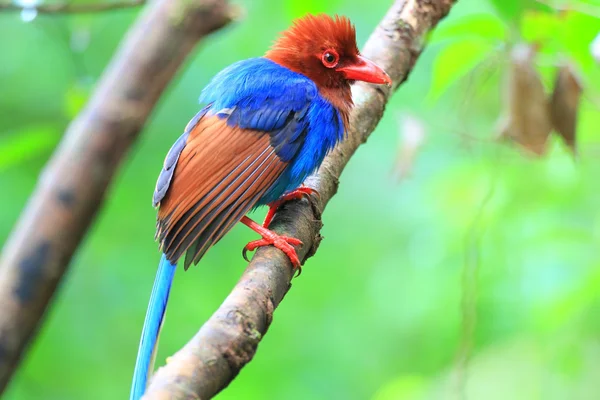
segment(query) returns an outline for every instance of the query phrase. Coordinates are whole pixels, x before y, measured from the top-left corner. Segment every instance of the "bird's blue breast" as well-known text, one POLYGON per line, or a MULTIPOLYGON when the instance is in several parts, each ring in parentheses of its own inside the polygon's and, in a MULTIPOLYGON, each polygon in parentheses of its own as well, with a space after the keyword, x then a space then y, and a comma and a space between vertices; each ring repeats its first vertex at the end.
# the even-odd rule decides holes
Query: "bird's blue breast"
POLYGON ((307 176, 318 168, 325 156, 344 135, 344 127, 340 113, 320 94, 314 82, 305 76, 294 72, 270 60, 263 58, 256 58, 238 62, 228 67, 215 76, 202 93, 199 101, 211 104, 211 112, 228 118, 228 124, 243 128, 266 132, 270 135, 270 142, 280 159, 289 164, 283 173, 258 202, 258 205, 269 203, 278 199, 283 194, 296 188, 305 180, 307 176))

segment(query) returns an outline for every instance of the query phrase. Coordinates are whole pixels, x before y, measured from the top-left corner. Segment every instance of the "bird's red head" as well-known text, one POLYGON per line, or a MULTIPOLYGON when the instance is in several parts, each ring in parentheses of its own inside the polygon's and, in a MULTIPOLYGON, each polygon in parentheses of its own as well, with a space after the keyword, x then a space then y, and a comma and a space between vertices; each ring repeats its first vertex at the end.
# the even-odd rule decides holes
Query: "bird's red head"
POLYGON ((355 29, 348 18, 337 16, 333 18, 323 14, 314 16, 308 15, 295 21, 289 29, 284 31, 265 56, 269 59, 296 72, 303 74, 315 82, 323 95, 346 116, 352 105, 350 89, 350 84, 355 81, 362 81, 379 84, 391 85, 391 79, 379 66, 360 55, 356 42, 355 29))

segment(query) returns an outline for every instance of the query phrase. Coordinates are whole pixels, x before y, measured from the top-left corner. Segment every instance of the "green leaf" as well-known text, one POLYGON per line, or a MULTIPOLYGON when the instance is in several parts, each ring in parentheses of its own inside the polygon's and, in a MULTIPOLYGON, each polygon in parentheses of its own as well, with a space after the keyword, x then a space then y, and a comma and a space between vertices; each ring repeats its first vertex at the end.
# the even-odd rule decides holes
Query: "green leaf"
POLYGON ((523 14, 521 22, 521 35, 526 42, 538 42, 541 46, 540 54, 560 62, 567 58, 575 62, 585 75, 593 74, 597 67, 590 52, 590 45, 600 30, 600 19, 582 13, 571 11, 559 14, 535 11, 528 11, 523 14))
POLYGON ((576 12, 570 12, 565 15, 563 31, 559 38, 564 48, 572 59, 576 61, 579 66, 583 69, 585 73, 589 73, 593 70, 597 70, 597 66, 590 51, 590 45, 600 31, 600 19, 584 14, 576 12))
POLYGON ((522 9, 522 0, 490 0, 491 3, 502 17, 507 20, 513 20, 517 18, 520 14, 522 9))
POLYGON ((60 136, 59 132, 53 127, 44 126, 31 128, 13 134, 0 141, 0 171, 4 170, 10 167, 20 163, 28 159, 39 156, 46 153, 54 148, 60 136))
POLYGON ((454 83, 464 76, 471 70, 484 60, 492 51, 494 47, 492 43, 480 40, 465 40, 451 43, 442 49, 434 61, 433 68, 433 75, 432 84, 428 96, 431 100, 435 100, 440 96, 454 83))
POLYGON ((491 3, 497 11, 500 16, 506 21, 517 21, 521 15, 526 10, 539 10, 549 12, 553 12, 553 9, 549 6, 537 0, 490 0, 491 3))
POLYGON ((569 293, 558 298, 554 302, 551 307, 544 308, 539 310, 536 323, 546 329, 556 329, 565 324, 576 315, 585 311, 585 309, 591 307, 598 299, 597 295, 600 288, 600 270, 594 267, 586 278, 577 282, 577 286, 570 290, 569 293))
POLYGON ((491 14, 474 14, 440 25, 433 33, 430 40, 434 43, 443 40, 468 37, 472 37, 484 39, 490 39, 496 41, 505 41, 507 36, 507 28, 504 22, 496 16, 491 14))
POLYGON ((305 15, 308 13, 316 14, 321 13, 330 13, 331 10, 335 10, 335 8, 339 0, 333 0, 326 2, 319 0, 292 0, 290 1, 284 2, 286 11, 290 18, 297 18, 305 15))
POLYGON ((560 18, 557 14, 553 14, 542 12, 532 11, 528 11, 523 14, 521 21, 521 35, 526 42, 536 42, 538 41, 545 45, 548 40, 551 40, 556 37, 561 28, 562 22, 560 18))
POLYGON ((422 377, 414 375, 405 375, 394 379, 386 384, 377 391, 371 400, 405 400, 422 399, 426 393, 426 389, 428 388, 428 383, 426 379, 422 377))
POLYGON ((85 105, 91 93, 91 86, 78 83, 73 85, 69 87, 65 94, 64 104, 66 116, 70 119, 73 119, 81 110, 85 105))

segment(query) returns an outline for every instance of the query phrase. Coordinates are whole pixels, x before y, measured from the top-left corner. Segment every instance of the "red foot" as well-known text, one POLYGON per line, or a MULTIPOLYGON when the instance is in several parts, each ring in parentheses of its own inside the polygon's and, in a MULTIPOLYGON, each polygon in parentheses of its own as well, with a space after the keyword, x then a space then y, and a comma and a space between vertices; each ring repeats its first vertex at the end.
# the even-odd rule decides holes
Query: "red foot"
POLYGON ((262 227, 268 228, 277 210, 284 202, 292 200, 298 200, 305 196, 309 196, 314 194, 319 197, 319 193, 315 190, 306 186, 302 186, 284 195, 276 201, 269 204, 269 210, 263 222, 262 227))
POLYGON ((276 234, 275 232, 269 230, 255 222, 248 217, 244 216, 240 221, 261 235, 262 239, 253 241, 247 244, 243 250, 243 256, 246 261, 249 261, 246 255, 247 251, 252 251, 259 247, 263 246, 272 245, 285 253, 290 260, 294 268, 300 271, 301 265, 299 258, 293 246, 302 245, 302 242, 298 239, 291 237, 276 234))

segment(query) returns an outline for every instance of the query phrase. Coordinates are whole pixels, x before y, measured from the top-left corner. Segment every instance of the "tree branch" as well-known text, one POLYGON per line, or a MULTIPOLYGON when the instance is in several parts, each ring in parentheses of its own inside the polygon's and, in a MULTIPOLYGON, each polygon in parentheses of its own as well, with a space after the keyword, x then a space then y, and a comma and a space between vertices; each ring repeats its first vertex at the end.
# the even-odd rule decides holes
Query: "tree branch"
MULTIPOLYGON (((159 369, 153 378, 144 399, 209 399, 230 383, 244 365, 252 359, 259 343, 271 323, 274 311, 290 288, 292 275, 291 264, 283 253, 272 247, 263 247, 258 250, 238 283, 221 306, 186 345, 167 361, 167 365, 159 369)), ((426 35, 448 12, 456 0, 397 0, 366 43, 363 54, 383 67, 395 81, 392 89, 360 83, 353 88, 353 97, 356 105, 351 116, 351 122, 347 137, 325 160, 319 171, 305 183, 320 192, 320 198, 313 201, 302 200, 288 203, 278 212, 271 227, 278 232, 301 239, 305 245, 299 250, 299 256, 305 260, 315 253, 321 239, 319 232, 321 227, 320 216, 329 200, 335 195, 341 173, 358 147, 367 140, 381 118, 386 104, 392 93, 407 77, 422 50, 426 35)))
POLYGON ((129 1, 113 2, 107 1, 107 2, 75 4, 69 3, 54 3, 46 4, 42 3, 30 5, 15 3, 16 2, 0 3, 0 12, 19 12, 25 9, 34 9, 41 14, 58 14, 81 13, 93 13, 109 11, 120 9, 132 8, 141 6, 145 4, 146 0, 130 0, 129 1))
POLYGON ((235 15, 225 0, 155 0, 146 8, 130 31, 103 76, 89 103, 69 127, 61 144, 46 167, 30 200, 0 257, 0 393, 4 390, 27 344, 31 338, 62 277, 73 254, 83 238, 101 204, 106 190, 121 161, 141 130, 163 91, 199 39, 229 23, 235 15))

